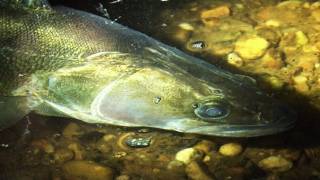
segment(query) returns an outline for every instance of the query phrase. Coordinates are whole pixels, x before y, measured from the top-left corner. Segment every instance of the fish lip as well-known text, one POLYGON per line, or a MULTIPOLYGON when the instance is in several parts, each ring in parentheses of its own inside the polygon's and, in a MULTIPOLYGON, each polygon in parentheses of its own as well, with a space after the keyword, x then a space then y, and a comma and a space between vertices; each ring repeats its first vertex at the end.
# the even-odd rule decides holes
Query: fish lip
POLYGON ((208 126, 203 127, 192 128, 187 131, 189 133, 193 133, 198 134, 215 136, 228 137, 239 137, 239 138, 264 136, 271 135, 283 132, 291 129, 295 126, 297 118, 296 119, 297 116, 293 117, 287 117, 286 119, 276 123, 269 124, 247 125, 234 125, 224 124, 208 126))

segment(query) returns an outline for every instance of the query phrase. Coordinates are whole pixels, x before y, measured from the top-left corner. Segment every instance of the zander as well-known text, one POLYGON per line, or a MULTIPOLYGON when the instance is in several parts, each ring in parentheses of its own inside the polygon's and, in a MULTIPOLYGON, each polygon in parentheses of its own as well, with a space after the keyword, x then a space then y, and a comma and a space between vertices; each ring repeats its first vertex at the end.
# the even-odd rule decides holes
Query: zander
POLYGON ((36 0, 32 1, 8 0, 0 0, 0 130, 8 127, 31 111, 44 115, 69 117, 81 120, 88 123, 98 123, 132 127, 150 127, 177 131, 181 132, 220 136, 241 137, 259 136, 277 133, 291 128, 294 124, 296 116, 286 105, 262 93, 248 77, 231 74, 201 60, 191 56, 138 32, 99 16, 65 7, 50 7, 43 1, 36 0))

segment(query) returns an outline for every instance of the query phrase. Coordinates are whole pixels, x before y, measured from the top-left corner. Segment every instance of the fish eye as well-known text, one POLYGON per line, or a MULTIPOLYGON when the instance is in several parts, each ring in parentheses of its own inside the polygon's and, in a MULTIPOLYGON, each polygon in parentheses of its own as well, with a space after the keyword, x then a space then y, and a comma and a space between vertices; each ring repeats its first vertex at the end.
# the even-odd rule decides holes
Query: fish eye
POLYGON ((200 118, 206 120, 216 120, 224 118, 228 116, 230 112, 229 108, 228 107, 225 103, 209 103, 211 102, 207 103, 199 104, 197 108, 194 111, 195 114, 200 118))

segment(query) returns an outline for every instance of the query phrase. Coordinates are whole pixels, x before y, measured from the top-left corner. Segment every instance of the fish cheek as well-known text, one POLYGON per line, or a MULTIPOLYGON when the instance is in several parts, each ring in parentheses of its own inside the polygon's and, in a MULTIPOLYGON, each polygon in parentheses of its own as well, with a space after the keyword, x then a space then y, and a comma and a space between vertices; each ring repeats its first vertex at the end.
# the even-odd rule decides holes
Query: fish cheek
MULTIPOLYGON (((124 79, 118 80, 106 86, 96 97, 91 106, 91 111, 94 116, 98 116, 100 118, 110 119, 145 125, 151 124, 154 125, 158 123, 160 124, 169 119, 180 118, 183 114, 183 106, 180 100, 189 95, 185 94, 182 85, 171 75, 161 71, 155 71, 158 69, 150 69, 152 68, 142 70, 124 79)), ((190 102, 190 110, 192 108, 190 102)))

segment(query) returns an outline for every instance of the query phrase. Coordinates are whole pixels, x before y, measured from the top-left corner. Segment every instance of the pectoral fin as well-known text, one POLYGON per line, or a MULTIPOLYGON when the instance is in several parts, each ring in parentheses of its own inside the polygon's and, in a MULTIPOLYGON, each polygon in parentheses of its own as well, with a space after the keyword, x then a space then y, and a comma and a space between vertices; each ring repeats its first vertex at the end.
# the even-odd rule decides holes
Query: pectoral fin
POLYGON ((4 96, 0 96, 0 130, 2 130, 9 127, 13 125, 20 120, 32 110, 27 106, 27 97, 20 97, 4 96))

